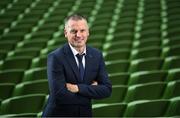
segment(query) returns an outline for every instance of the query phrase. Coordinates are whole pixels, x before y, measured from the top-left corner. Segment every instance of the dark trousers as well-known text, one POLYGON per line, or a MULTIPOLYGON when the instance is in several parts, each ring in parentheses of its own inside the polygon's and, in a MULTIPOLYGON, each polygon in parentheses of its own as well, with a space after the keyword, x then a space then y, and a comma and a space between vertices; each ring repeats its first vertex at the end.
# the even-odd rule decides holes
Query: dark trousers
POLYGON ((91 105, 86 105, 88 106, 82 105, 60 105, 57 107, 53 107, 55 108, 47 106, 43 113, 42 117, 92 117, 92 110, 91 105))

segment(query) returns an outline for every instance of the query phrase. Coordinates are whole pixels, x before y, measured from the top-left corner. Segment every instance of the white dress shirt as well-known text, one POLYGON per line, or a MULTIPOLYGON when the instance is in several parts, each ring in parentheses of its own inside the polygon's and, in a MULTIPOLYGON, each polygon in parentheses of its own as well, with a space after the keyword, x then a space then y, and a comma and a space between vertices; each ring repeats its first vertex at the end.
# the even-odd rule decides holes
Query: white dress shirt
MULTIPOLYGON (((79 67, 79 62, 76 56, 76 55, 80 53, 73 47, 72 47, 70 43, 69 44, 69 45, 71 49, 75 59, 78 67, 79 67)), ((85 54, 82 59, 83 66, 85 69, 85 60, 86 50, 86 46, 82 54, 85 54)))

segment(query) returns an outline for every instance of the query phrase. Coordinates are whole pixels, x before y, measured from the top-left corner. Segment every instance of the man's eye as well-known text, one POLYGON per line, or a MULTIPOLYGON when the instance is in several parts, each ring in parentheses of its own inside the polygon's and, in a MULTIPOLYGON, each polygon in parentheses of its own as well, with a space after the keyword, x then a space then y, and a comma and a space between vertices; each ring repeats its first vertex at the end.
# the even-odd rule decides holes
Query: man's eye
POLYGON ((69 32, 73 33, 76 33, 76 30, 72 30, 69 32))
POLYGON ((86 30, 81 30, 81 32, 84 32, 86 30))

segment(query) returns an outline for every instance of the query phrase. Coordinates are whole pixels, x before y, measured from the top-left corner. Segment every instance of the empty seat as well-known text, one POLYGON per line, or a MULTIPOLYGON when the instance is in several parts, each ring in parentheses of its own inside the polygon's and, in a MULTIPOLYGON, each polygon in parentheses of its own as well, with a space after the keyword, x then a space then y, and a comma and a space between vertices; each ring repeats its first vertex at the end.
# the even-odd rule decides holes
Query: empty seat
POLYGON ((14 114, 31 113, 39 113, 37 112, 41 111, 45 98, 45 95, 39 94, 36 94, 32 95, 27 95, 23 96, 15 97, 10 98, 3 101, 2 100, 1 109, 1 115, 10 114, 14 114))
POLYGON ((24 70, 20 69, 12 69, 8 70, 0 71, 0 83, 15 83, 16 84, 21 82, 24 72, 24 70))
POLYGON ((5 70, 10 69, 28 69, 30 65, 32 58, 30 57, 14 57, 10 58, 6 60, 5 61, 3 65, 3 69, 5 70))
POLYGON ((88 45, 98 49, 101 50, 102 48, 102 43, 98 42, 91 42, 93 43, 88 43, 88 45))
POLYGON ((38 67, 46 67, 47 65, 47 56, 42 56, 38 58, 35 58, 33 59, 31 67, 33 68, 38 67))
POLYGON ((47 79, 47 72, 46 68, 34 68, 36 69, 31 69, 25 72, 24 76, 22 81, 34 81, 43 79, 47 79))
POLYGON ((128 73, 115 73, 113 74, 109 74, 109 78, 113 86, 114 85, 127 85, 129 78, 130 74, 128 73))
MULTIPOLYGON (((160 28, 147 28, 149 29, 145 29, 145 30, 141 32, 141 35, 140 40, 151 40, 156 39, 160 40, 161 39, 161 35, 160 28)), ((151 25, 150 23, 149 25, 151 25)), ((160 23, 159 24, 160 26, 160 23)), ((155 23, 155 25, 156 25, 156 24, 155 23)))
POLYGON ((164 116, 165 113, 167 108, 168 108, 169 102, 169 100, 163 100, 159 99, 161 100, 146 100, 136 101, 129 103, 125 112, 124 118, 125 117, 160 117, 164 116))
POLYGON ((131 65, 129 71, 131 72, 146 71, 160 70, 163 63, 163 59, 161 58, 148 58, 146 59, 139 59, 131 61, 131 65))
POLYGON ((0 50, 0 60, 3 60, 5 58, 8 51, 4 50, 0 50))
POLYGON ((180 56, 175 56, 171 57, 167 57, 165 60, 162 68, 165 70, 172 69, 180 68, 180 56))
POLYGON ((176 80, 178 81, 172 81, 168 82, 166 89, 164 93, 164 98, 170 98, 180 96, 180 90, 179 92, 180 88, 180 80, 176 80))
POLYGON ((180 40, 178 38, 176 39, 164 40, 164 45, 167 46, 173 47, 180 44, 180 40))
POLYGON ((138 39, 138 41, 134 43, 134 47, 135 49, 139 49, 148 48, 154 46, 152 47, 156 47, 156 48, 161 46, 161 40, 157 40, 160 38, 156 39, 154 39, 154 36, 152 40, 145 40, 139 41, 138 39))
POLYGON ((127 59, 128 61, 130 54, 130 50, 125 49, 127 50, 125 50, 120 49, 116 50, 108 51, 104 53, 105 55, 105 57, 104 57, 106 61, 120 60, 124 60, 127 59))
POLYGON ((48 91, 49 89, 47 80, 39 80, 37 81, 33 81, 23 82, 17 85, 16 86, 13 93, 13 96, 18 96, 30 94, 46 94, 50 93, 48 91))
POLYGON ((0 50, 2 50, 9 51, 13 49, 15 45, 14 46, 15 42, 11 41, 3 41, 5 42, 1 42, 0 45, 0 50))
POLYGON ((6 99, 10 97, 11 97, 13 90, 15 86, 15 84, 11 83, 0 83, 0 99, 6 99))
POLYGON ((163 48, 162 56, 164 57, 175 56, 180 56, 179 51, 180 53, 180 44, 175 46, 169 47, 167 47, 163 48))
POLYGON ((150 48, 145 48, 132 50, 132 52, 131 59, 135 59, 146 58, 156 57, 160 57, 161 52, 161 48, 159 47, 148 47, 150 48))
POLYGON ((169 81, 180 80, 180 69, 170 69, 168 72, 167 81, 169 81))
POLYGON ((18 49, 13 52, 12 55, 11 55, 8 57, 12 56, 10 57, 14 56, 16 57, 21 56, 28 56, 33 58, 34 57, 38 56, 39 54, 40 49, 32 48, 28 49, 18 49))
POLYGON ((131 74, 128 84, 130 85, 139 84, 154 82, 161 82, 166 81, 167 71, 149 71, 141 72, 142 71, 131 74))
POLYGON ((127 94, 125 98, 125 101, 128 102, 134 101, 137 100, 147 100, 160 99, 163 95, 164 89, 165 91, 166 83, 164 82, 153 82, 149 83, 143 84, 138 84, 130 86, 128 89, 127 94))
POLYGON ((118 60, 114 61, 110 61, 106 62, 106 66, 107 70, 110 74, 115 73, 123 72, 127 72, 129 67, 129 61, 127 60, 118 60))
POLYGON ((126 108, 126 104, 124 103, 112 103, 108 104, 101 104, 93 105, 93 117, 122 117, 126 108))
POLYGON ((175 97, 168 100, 170 100, 170 104, 168 108, 165 116, 168 117, 177 117, 175 116, 179 117, 180 115, 180 96, 177 96, 179 97, 175 97))
POLYGON ((29 42, 25 42, 21 47, 18 48, 25 49, 33 49, 34 48, 35 49, 39 49, 37 48, 42 49, 44 46, 45 48, 45 46, 47 42, 46 40, 40 39, 42 40, 38 39, 40 40, 30 40, 29 42))
POLYGON ((124 40, 126 41, 114 41, 108 42, 103 44, 103 50, 106 50, 104 51, 109 50, 119 50, 119 48, 120 46, 122 50, 126 50, 131 49, 132 43, 132 41, 126 40, 128 41, 124 40))
POLYGON ((133 39, 133 32, 129 31, 130 32, 127 31, 123 32, 114 34, 113 42, 114 41, 120 41, 121 39, 128 40, 132 41, 133 39))
POLYGON ((127 88, 127 86, 123 85, 114 85, 112 88, 112 92, 111 97, 100 100, 95 100, 94 99, 93 104, 102 103, 115 103, 122 102, 123 101, 126 94, 127 88))

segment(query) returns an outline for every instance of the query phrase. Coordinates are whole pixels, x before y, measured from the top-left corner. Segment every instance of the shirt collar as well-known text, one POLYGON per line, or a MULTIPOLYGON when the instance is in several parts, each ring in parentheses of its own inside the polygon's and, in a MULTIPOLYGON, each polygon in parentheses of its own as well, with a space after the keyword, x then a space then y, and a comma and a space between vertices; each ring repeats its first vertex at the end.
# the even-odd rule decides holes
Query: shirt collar
MULTIPOLYGON (((75 56, 80 53, 73 47, 72 46, 69 42, 69 45, 71 49, 74 56, 75 56)), ((86 46, 83 52, 83 54, 87 55, 86 54, 86 46)))

